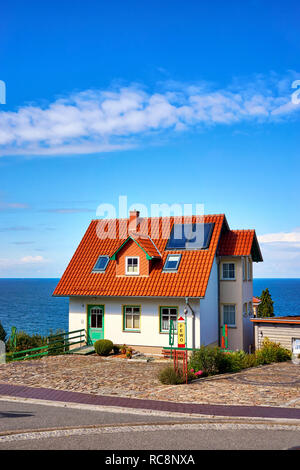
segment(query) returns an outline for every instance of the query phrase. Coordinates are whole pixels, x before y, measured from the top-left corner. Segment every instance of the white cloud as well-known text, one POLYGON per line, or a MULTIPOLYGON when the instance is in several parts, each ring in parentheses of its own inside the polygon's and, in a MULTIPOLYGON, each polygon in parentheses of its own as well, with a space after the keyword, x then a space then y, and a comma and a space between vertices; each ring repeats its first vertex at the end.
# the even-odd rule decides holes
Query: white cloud
POLYGON ((288 76, 283 78, 273 74, 269 77, 258 76, 251 80, 238 81, 226 88, 216 88, 204 83, 194 85, 170 82, 158 85, 158 89, 149 93, 141 86, 133 85, 112 90, 86 91, 71 95, 63 99, 59 99, 45 107, 33 106, 24 106, 15 112, 0 112, 0 155, 57 155, 90 154, 131 148, 139 144, 142 138, 152 133, 171 131, 178 132, 205 126, 220 125, 229 125, 245 121, 254 122, 266 122, 287 118, 300 110, 300 106, 291 103, 291 85, 297 74, 291 72, 288 76))
POLYGON ((0 267, 3 268, 12 268, 24 265, 34 265, 47 263, 50 261, 39 255, 35 256, 28 255, 16 260, 14 259, 10 259, 4 258, 6 259, 0 259, 0 267))
POLYGON ((297 228, 290 232, 285 232, 271 233, 258 236, 258 240, 260 244, 264 260, 264 263, 258 263, 255 267, 255 273, 256 277, 262 276, 265 277, 300 277, 300 228, 297 228))
POLYGON ((37 255, 38 256, 26 256, 22 258, 21 258, 20 262, 23 263, 27 264, 38 263, 45 263, 47 260, 41 256, 37 255))
POLYGON ((258 241, 261 243, 280 243, 284 242, 285 243, 300 244, 300 228, 292 232, 285 232, 271 233, 263 235, 258 236, 258 241))

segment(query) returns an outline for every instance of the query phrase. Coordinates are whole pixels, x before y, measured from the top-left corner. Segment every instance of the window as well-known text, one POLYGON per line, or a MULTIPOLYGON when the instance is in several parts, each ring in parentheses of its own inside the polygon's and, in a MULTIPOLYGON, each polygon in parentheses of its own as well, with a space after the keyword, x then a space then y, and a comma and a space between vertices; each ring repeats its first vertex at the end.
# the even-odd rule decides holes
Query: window
POLYGON ((109 261, 109 257, 107 256, 101 256, 103 255, 99 256, 97 261, 93 269, 94 272, 105 272, 107 265, 109 261))
POLYGON ((179 254, 168 254, 165 264, 163 268, 163 271, 168 271, 175 272, 178 270, 179 262, 180 264, 181 255, 179 254))
POLYGON ((242 262, 243 274, 243 280, 246 280, 246 259, 244 258, 242 258, 242 262))
POLYGON ((90 311, 90 327, 93 328, 97 328, 102 329, 103 327, 103 309, 100 307, 92 307, 90 311))
POLYGON ((251 261, 248 257, 247 262, 247 274, 248 280, 251 280, 252 276, 251 275, 251 261))
POLYGON ((139 273, 139 257, 126 257, 126 274, 133 275, 138 275, 139 273))
POLYGON ((124 306, 123 309, 123 329, 126 330, 140 330, 140 316, 141 310, 140 306, 124 306))
POLYGON ((223 263, 222 268, 222 279, 235 279, 235 264, 233 263, 223 263))
POLYGON ((178 311, 177 307, 161 307, 160 310, 160 332, 169 332, 170 326, 170 320, 173 320, 174 326, 174 331, 177 332, 177 321, 178 311))
POLYGON ((227 324, 229 326, 235 326, 235 323, 236 309, 235 305, 223 305, 223 324, 227 324))
POLYGON ((244 303, 243 306, 243 316, 246 317, 247 317, 247 303, 244 303))

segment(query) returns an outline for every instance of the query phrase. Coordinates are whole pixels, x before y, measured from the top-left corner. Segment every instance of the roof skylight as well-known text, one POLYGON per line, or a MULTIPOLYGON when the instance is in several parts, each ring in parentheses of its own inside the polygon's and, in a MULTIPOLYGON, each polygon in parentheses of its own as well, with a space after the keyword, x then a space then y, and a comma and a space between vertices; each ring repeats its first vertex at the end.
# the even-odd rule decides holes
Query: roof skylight
POLYGON ((177 272, 179 265, 181 257, 181 254, 168 254, 163 270, 164 271, 173 272, 177 272))
POLYGON ((99 256, 97 261, 93 269, 93 272, 105 272, 107 265, 109 261, 109 256, 104 255, 100 255, 102 256, 99 256))

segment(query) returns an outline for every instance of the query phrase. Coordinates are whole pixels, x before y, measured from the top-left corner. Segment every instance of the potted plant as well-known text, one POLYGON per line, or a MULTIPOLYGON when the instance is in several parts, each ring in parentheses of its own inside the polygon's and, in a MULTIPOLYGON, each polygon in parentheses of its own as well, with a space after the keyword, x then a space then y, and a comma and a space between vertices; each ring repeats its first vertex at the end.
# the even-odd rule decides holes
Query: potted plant
POLYGON ((127 348, 127 347, 124 343, 123 346, 121 348, 121 354, 126 354, 127 348))
POLYGON ((129 360, 130 359, 132 358, 132 354, 133 352, 132 348, 128 348, 126 352, 126 356, 129 360))

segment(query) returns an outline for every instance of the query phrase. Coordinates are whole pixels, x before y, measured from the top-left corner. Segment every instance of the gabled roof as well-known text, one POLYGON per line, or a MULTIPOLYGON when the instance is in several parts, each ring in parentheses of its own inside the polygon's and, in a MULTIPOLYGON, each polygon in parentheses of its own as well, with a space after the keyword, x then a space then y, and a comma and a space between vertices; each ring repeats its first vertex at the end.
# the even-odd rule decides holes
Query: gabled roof
POLYGON ((147 235, 139 234, 141 233, 129 231, 129 235, 127 239, 123 242, 111 256, 110 259, 115 261, 117 253, 126 245, 129 240, 133 240, 146 254, 148 260, 161 258, 161 255, 151 238, 147 235))
POLYGON ((173 223, 182 223, 181 218, 171 217, 143 219, 144 227, 148 228, 147 233, 151 234, 151 239, 141 241, 141 237, 136 239, 150 255, 160 253, 162 258, 151 261, 152 265, 149 275, 145 277, 135 276, 116 276, 116 268, 115 261, 110 261, 107 266, 106 271, 100 275, 92 271, 97 259, 101 255, 113 256, 129 237, 128 227, 129 219, 101 220, 92 220, 85 234, 55 290, 53 295, 58 296, 145 296, 168 297, 204 297, 214 259, 222 230, 229 230, 225 215, 217 215, 195 216, 190 217, 190 223, 214 223, 213 231, 208 249, 200 250, 165 250, 173 223), (182 255, 178 271, 174 273, 167 273, 162 271, 164 264, 169 253, 181 253, 182 255), (104 238, 99 236, 104 226, 108 226, 108 237, 104 238), (152 252, 149 247, 152 241, 155 245, 152 252), (119 233, 120 228, 121 237, 114 237, 115 233, 119 233))
POLYGON ((253 304, 257 304, 257 305, 261 303, 261 299, 257 298, 258 297, 253 296, 253 301, 252 299, 253 304))
POLYGON ((252 256, 253 261, 259 262, 263 260, 257 239, 255 232, 255 230, 229 230, 222 235, 218 248, 218 256, 252 256))

